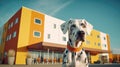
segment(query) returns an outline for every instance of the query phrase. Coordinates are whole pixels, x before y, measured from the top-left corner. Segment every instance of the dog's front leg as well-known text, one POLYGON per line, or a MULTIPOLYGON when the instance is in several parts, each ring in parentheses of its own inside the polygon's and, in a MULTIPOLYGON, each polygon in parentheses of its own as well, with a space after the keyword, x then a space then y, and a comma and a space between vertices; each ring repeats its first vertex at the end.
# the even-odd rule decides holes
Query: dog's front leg
POLYGON ((71 52, 70 51, 66 49, 63 54, 63 62, 62 67, 71 67, 72 60, 71 56, 71 52))

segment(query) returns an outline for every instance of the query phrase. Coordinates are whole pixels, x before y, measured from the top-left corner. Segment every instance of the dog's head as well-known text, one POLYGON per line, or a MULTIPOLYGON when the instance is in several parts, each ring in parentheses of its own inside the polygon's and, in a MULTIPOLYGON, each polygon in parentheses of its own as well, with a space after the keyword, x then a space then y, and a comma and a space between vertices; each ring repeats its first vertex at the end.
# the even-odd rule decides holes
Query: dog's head
MULTIPOLYGON (((80 41, 84 42, 85 40, 85 35, 89 35, 91 31, 93 28, 94 27, 85 20, 74 19, 76 20, 71 20, 62 24, 61 27, 62 30, 64 34, 68 31, 69 39, 73 42, 71 43, 75 44, 77 43, 78 45, 79 41, 80 41)), ((73 44, 73 46, 74 46, 74 45, 73 44)), ((76 47, 77 47, 77 46, 76 45, 76 47)))

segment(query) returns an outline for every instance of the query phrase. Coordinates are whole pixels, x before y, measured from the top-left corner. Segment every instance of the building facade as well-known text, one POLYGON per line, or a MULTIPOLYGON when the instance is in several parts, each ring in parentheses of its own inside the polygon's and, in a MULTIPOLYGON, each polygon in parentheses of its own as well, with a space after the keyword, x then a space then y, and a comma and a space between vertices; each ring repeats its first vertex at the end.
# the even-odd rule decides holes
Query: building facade
MULTIPOLYGON (((38 59, 36 58, 40 57, 40 63, 61 63, 62 61, 62 54, 66 47, 68 39, 68 34, 63 34, 60 28, 60 25, 65 22, 65 21, 58 19, 37 11, 24 7, 23 7, 14 14, 6 23, 3 27, 0 28, 0 57, 3 62, 3 63, 7 63, 7 53, 9 49, 14 49, 16 53, 15 54, 15 64, 26 64, 26 57, 27 53, 31 53, 33 59, 38 59)), ((94 63, 95 61, 100 60, 102 61, 105 60, 105 62, 109 62, 110 57, 111 59, 111 54, 108 52, 112 51, 110 49, 110 39, 108 34, 98 31, 94 29, 95 30, 92 30, 91 34, 86 37, 86 41, 82 44, 84 44, 83 47, 85 50, 88 56, 89 60, 90 63, 94 63)))

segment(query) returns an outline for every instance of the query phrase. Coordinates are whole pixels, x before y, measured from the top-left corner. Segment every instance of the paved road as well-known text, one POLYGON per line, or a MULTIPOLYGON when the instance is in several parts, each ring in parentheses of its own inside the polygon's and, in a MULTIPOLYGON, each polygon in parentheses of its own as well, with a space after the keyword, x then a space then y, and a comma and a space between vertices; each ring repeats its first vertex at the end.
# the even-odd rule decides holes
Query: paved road
MULTIPOLYGON (((62 65, 60 64, 36 64, 32 65, 0 65, 0 67, 62 67, 62 65)), ((91 67, 120 67, 120 64, 103 64, 105 65, 101 64, 92 64, 88 66, 91 67)))

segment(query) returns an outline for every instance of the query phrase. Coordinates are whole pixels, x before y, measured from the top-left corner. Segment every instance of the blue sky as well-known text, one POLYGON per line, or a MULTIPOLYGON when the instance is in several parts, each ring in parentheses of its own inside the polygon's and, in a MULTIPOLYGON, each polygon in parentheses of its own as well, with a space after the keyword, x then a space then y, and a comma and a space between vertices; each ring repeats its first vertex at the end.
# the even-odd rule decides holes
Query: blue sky
POLYGON ((75 19, 76 18, 85 19, 94 26, 94 29, 101 31, 105 33, 109 34, 111 43, 111 48, 114 49, 120 49, 120 32, 119 28, 120 24, 120 1, 118 0, 0 0, 0 27, 12 16, 23 6, 33 9, 38 11, 49 15, 66 21, 70 19, 71 18, 75 19))

